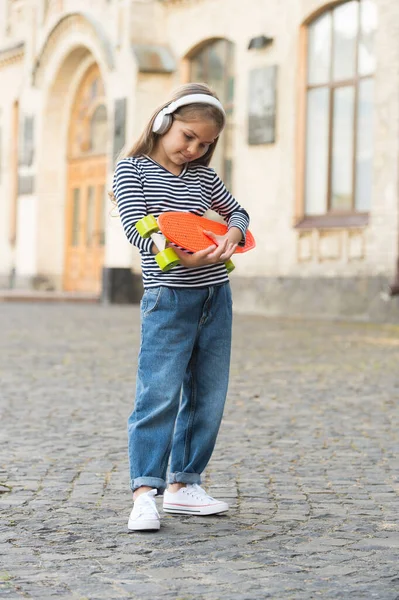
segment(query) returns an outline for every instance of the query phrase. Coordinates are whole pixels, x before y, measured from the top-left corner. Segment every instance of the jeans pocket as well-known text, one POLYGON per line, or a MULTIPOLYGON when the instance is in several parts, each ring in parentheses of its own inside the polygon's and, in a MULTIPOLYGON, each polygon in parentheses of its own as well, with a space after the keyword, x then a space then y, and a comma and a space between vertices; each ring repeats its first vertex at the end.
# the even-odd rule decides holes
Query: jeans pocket
POLYGON ((160 300, 161 294, 163 287, 158 287, 152 288, 145 289, 141 302, 141 307, 140 305, 142 316, 145 317, 151 313, 156 309, 158 305, 160 300))

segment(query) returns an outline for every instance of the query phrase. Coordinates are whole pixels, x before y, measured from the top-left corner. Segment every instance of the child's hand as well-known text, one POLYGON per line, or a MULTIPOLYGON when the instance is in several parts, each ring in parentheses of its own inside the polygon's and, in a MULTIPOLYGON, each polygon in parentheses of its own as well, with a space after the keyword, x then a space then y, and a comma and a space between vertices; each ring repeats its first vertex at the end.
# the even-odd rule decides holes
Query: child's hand
POLYGON ((238 228, 233 226, 227 231, 225 235, 215 235, 212 231, 208 231, 204 230, 205 235, 213 240, 214 240, 217 245, 221 245, 226 238, 230 243, 234 243, 236 247, 242 240, 242 231, 238 228))
POLYGON ((192 268, 219 263, 223 263, 229 260, 235 251, 237 243, 231 242, 227 234, 224 236, 217 236, 207 230, 206 235, 215 240, 215 245, 210 246, 193 254, 189 254, 183 250, 173 247, 178 256, 182 265, 188 268, 192 268))
POLYGON ((211 241, 214 241, 217 246, 218 246, 222 245, 225 240, 228 239, 228 241, 232 242, 233 241, 228 238, 228 234, 222 235, 217 235, 210 231, 204 230, 204 234, 208 237, 209 237, 211 241))

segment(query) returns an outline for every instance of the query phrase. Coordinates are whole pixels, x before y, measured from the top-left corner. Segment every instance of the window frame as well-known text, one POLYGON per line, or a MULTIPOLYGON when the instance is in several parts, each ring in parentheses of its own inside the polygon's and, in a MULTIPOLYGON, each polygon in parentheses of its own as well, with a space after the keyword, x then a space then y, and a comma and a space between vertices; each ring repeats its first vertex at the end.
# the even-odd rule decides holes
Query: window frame
POLYGON ((294 216, 294 227, 300 229, 319 228, 356 227, 368 225, 370 211, 357 211, 355 207, 356 197, 356 176, 358 118, 359 114, 358 107, 360 82, 366 80, 375 80, 375 71, 365 75, 359 74, 359 45, 361 33, 361 16, 360 5, 362 0, 356 0, 359 6, 355 53, 356 69, 353 77, 335 81, 332 76, 333 66, 334 41, 333 28, 333 11, 352 0, 339 0, 326 5, 311 15, 301 26, 299 34, 299 54, 298 85, 299 95, 298 99, 297 152, 296 191, 296 198, 294 216), (327 208, 325 214, 313 215, 306 214, 306 204, 307 116, 308 94, 310 89, 328 89, 329 95, 328 133, 327 198, 327 208), (354 87, 353 140, 352 169, 352 205, 350 210, 331 209, 332 198, 333 144, 334 90, 345 87, 354 87), (314 22, 327 13, 331 13, 331 28, 330 73, 328 82, 321 84, 308 84, 308 50, 309 28, 314 22))

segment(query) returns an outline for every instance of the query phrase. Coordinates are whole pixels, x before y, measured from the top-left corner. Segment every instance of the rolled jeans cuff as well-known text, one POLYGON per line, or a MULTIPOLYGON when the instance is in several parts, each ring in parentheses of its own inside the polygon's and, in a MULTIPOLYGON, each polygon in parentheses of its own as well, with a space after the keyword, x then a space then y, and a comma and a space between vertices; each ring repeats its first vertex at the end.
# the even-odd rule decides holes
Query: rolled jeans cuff
POLYGON ((158 490, 158 493, 163 493, 166 487, 165 480, 160 478, 154 477, 140 477, 134 479, 130 481, 130 486, 133 491, 142 486, 147 486, 158 490))
POLYGON ((176 473, 170 473, 168 477, 168 484, 178 483, 201 484, 201 476, 196 473, 174 472, 176 473))

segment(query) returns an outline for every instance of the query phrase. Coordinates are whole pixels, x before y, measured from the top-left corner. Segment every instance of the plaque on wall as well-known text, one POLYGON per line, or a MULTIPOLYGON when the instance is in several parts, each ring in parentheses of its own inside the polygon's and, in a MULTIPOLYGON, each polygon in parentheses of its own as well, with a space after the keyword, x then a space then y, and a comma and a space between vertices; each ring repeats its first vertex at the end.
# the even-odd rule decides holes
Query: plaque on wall
POLYGON ((264 67, 251 70, 249 76, 249 107, 248 130, 248 143, 251 145, 275 143, 276 131, 276 96, 277 66, 272 66, 264 67))

